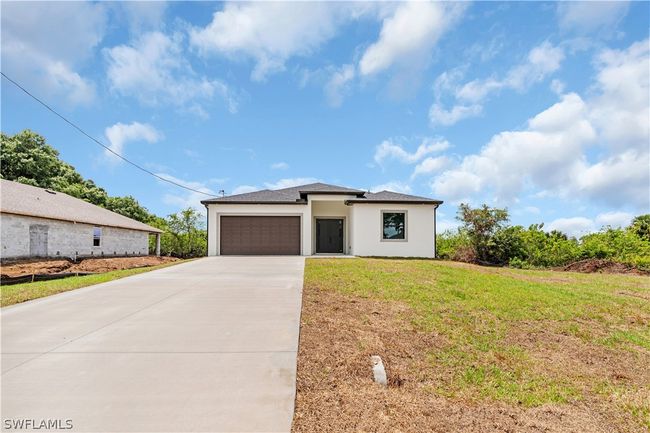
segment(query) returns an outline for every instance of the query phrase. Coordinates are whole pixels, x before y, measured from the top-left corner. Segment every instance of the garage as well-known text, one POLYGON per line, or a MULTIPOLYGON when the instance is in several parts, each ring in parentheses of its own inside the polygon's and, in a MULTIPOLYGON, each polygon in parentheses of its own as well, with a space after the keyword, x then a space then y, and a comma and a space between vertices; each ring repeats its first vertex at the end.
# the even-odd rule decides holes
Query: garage
POLYGON ((301 255, 301 243, 300 216, 231 216, 221 215, 220 220, 220 255, 301 255))

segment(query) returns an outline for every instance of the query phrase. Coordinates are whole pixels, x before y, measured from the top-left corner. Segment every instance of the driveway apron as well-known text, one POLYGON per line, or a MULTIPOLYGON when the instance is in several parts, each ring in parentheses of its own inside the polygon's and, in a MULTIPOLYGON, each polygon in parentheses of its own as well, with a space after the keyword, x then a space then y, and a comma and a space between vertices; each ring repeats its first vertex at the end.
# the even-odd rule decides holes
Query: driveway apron
POLYGON ((43 421, 73 427, 70 431, 99 432, 199 431, 212 432, 286 432, 290 430, 294 407, 297 352, 304 265, 303 257, 210 257, 9 307, 2 308, 2 430, 8 429, 8 422, 31 422, 36 427, 43 421))

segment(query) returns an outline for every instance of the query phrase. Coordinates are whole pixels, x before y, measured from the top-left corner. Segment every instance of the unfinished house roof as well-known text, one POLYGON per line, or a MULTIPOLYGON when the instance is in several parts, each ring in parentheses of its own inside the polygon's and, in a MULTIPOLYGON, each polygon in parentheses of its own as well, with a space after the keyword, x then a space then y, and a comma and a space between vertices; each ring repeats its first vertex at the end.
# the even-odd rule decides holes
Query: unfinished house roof
POLYGON ((392 203, 397 202, 401 203, 422 204, 441 204, 441 201, 415 196, 387 191, 375 193, 370 193, 362 190, 321 183, 315 183, 293 187, 275 190, 266 189, 242 194, 204 200, 201 202, 204 204, 284 204, 307 204, 307 194, 328 194, 351 195, 356 198, 346 200, 346 203, 392 203))
POLYGON ((0 212, 5 213, 51 219, 90 224, 100 226, 108 226, 143 231, 151 233, 162 233, 161 230, 140 222, 65 194, 16 182, 0 179, 0 212))

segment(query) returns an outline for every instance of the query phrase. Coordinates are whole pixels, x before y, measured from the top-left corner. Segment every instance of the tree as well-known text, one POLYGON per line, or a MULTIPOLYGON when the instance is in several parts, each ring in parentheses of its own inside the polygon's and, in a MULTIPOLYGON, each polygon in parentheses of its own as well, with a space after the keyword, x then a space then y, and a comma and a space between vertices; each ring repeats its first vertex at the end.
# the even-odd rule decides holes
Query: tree
POLYGON ((478 261, 483 262, 490 262, 490 241, 497 231, 502 228, 509 219, 507 209, 490 208, 485 204, 478 208, 474 209, 467 204, 460 204, 458 212, 457 219, 463 223, 461 230, 465 231, 476 254, 478 261))
POLYGON ((639 236, 642 240, 650 241, 650 214, 645 214, 637 216, 633 219, 628 229, 639 236))
POLYGON ((194 208, 188 208, 175 214, 170 214, 166 220, 167 232, 171 238, 169 254, 182 257, 191 257, 202 256, 206 254, 206 233, 201 215, 194 208))
POLYGON ((146 223, 155 217, 151 214, 132 197, 110 197, 104 189, 95 184, 93 180, 84 178, 74 167, 60 159, 58 151, 52 147, 48 145, 44 137, 30 130, 25 130, 12 136, 0 132, 0 176, 5 179, 61 192, 116 212, 128 217, 146 223))

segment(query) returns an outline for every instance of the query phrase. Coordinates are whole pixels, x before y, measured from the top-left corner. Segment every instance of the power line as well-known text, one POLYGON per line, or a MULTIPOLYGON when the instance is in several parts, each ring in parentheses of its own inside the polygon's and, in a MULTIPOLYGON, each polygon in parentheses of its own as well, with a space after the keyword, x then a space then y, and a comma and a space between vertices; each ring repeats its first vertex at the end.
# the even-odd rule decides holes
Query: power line
POLYGON ((4 72, 0 71, 0 73, 3 77, 54 114, 85 136, 106 150, 129 164, 146 173, 160 180, 184 189, 211 197, 214 197, 214 195, 195 189, 186 186, 174 181, 161 176, 128 159, 110 148, 86 132, 80 127, 73 122, 69 120, 64 116, 60 114, 46 103, 31 93, 18 83, 6 75, 4 72))

